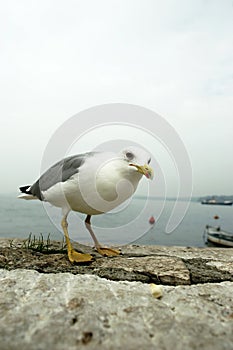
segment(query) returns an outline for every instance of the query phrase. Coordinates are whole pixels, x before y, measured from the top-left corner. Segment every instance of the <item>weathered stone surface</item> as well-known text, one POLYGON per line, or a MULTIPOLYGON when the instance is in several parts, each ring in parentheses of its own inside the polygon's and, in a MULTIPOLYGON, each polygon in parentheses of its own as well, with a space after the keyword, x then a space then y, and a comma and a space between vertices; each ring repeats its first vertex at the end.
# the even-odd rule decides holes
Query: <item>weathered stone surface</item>
POLYGON ((131 350, 138 349, 149 350, 153 349, 164 350, 203 349, 207 350, 218 349, 232 349, 233 339, 233 282, 228 282, 187 286, 163 286, 163 297, 159 300, 153 297, 149 284, 123 281, 117 282, 89 275, 75 275, 70 273, 42 274, 35 271, 18 269, 10 271, 2 269, 0 273, 0 328, 1 350, 14 350, 18 349, 31 350, 57 349, 55 350, 96 349, 108 350, 123 349, 131 350))
POLYGON ((121 247, 123 255, 115 258, 103 258, 96 252, 92 248, 87 246, 74 244, 78 250, 90 253, 94 256, 95 261, 87 266, 75 265, 71 265, 67 258, 66 250, 59 251, 60 242, 51 242, 51 251, 42 253, 28 249, 22 249, 22 240, 13 240, 10 248, 10 240, 2 240, 0 242, 0 268, 10 269, 23 268, 32 269, 46 273, 69 272, 76 274, 91 274, 114 280, 119 280, 138 281, 150 283, 151 282, 169 285, 193 284, 210 282, 233 281, 233 249, 229 248, 196 248, 174 247, 150 246, 138 246, 134 245, 121 247))
POLYGON ((90 349, 156 349, 160 350, 207 349, 233 349, 233 249, 195 248, 151 246, 122 246, 123 255, 112 259, 103 258, 90 247, 76 244, 76 248, 94 255, 95 261, 87 266, 70 265, 65 250, 60 250, 60 242, 52 242, 51 250, 43 253, 23 248, 22 240, 0 240, 0 333, 0 350, 14 350, 18 349, 33 350, 53 349, 57 350, 90 349), (154 298, 149 282, 164 284, 161 300, 154 298), (205 283, 226 281, 221 283, 205 283))
POLYGON ((114 270, 120 269, 126 271, 129 275, 132 273, 138 273, 149 277, 149 281, 152 282, 170 285, 190 284, 190 276, 189 271, 185 265, 180 258, 166 256, 145 256, 143 257, 134 257, 124 258, 120 257, 113 259, 103 259, 94 263, 93 266, 96 266, 100 269, 110 269, 114 270))

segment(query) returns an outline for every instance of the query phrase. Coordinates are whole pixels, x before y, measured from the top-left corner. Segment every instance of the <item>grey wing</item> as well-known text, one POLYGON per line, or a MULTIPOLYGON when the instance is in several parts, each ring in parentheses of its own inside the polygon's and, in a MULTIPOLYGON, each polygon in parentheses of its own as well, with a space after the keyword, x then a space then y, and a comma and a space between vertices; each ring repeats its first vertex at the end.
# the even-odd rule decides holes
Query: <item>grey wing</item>
POLYGON ((45 191, 56 184, 60 182, 64 182, 68 180, 71 176, 79 172, 79 168, 83 165, 87 157, 91 156, 95 153, 92 152, 68 157, 58 162, 51 167, 32 185, 29 192, 41 200, 43 200, 43 196, 41 191, 45 191))

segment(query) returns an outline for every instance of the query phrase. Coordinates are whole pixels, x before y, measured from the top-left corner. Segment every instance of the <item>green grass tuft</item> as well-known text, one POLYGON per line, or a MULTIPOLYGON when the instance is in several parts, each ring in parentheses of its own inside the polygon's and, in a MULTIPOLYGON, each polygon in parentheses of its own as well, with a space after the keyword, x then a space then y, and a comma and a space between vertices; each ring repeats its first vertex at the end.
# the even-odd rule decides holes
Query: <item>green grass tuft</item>
MULTIPOLYGON (((58 243, 58 247, 55 247, 55 245, 51 243, 50 236, 50 232, 48 235, 46 239, 44 239, 42 232, 38 238, 30 233, 28 238, 24 241, 21 248, 24 249, 28 249, 39 252, 44 253, 63 253, 66 247, 64 239, 64 236, 62 241, 58 243)), ((12 240, 10 243, 10 248, 15 248, 15 247, 12 240)))

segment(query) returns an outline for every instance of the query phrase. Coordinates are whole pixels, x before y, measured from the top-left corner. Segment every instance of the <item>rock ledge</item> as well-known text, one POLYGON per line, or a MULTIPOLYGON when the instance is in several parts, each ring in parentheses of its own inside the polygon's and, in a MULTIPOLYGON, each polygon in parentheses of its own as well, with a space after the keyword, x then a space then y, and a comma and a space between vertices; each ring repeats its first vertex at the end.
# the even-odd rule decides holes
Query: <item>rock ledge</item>
POLYGON ((23 249, 23 240, 15 240, 11 241, 2 239, 0 242, 0 267, 9 270, 21 268, 32 269, 42 273, 48 273, 69 272, 75 274, 90 274, 116 281, 124 280, 133 281, 140 281, 146 283, 152 283, 168 285, 186 285, 209 282, 213 283, 227 281, 233 281, 233 249, 229 248, 195 248, 152 246, 144 246, 128 245, 121 248, 123 255, 115 258, 103 258, 90 247, 82 245, 76 245, 78 250, 85 252, 91 253, 95 258, 94 262, 87 266, 75 265, 71 265, 67 258, 66 250, 60 251, 58 249, 59 242, 52 242, 50 248, 45 254, 31 249, 23 249))
MULTIPOLYGON (((22 248, 22 241, 16 240, 9 245, 9 240, 0 240, 0 328, 1 350, 42 350, 46 349, 57 350, 94 349, 109 350, 122 349, 133 350, 139 348, 144 349, 173 350, 194 349, 232 349, 233 339, 233 259, 232 249, 226 249, 167 247, 158 247, 122 246, 123 255, 112 259, 102 258, 95 252, 95 260, 90 266, 73 266, 68 262, 65 252, 55 251, 58 243, 54 242, 53 253, 46 254, 22 248), (154 297, 150 283, 162 284, 163 294, 160 300, 154 297)), ((94 252, 90 247, 80 246, 83 251, 94 252)))

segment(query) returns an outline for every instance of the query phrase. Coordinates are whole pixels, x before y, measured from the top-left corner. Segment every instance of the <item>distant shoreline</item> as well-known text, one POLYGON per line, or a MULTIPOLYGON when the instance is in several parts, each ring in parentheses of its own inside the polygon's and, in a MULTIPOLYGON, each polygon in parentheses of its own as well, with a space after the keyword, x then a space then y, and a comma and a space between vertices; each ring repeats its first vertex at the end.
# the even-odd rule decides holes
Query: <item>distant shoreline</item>
POLYGON ((164 200, 169 201, 174 201, 178 200, 179 201, 183 201, 200 202, 204 200, 208 200, 214 198, 219 201, 227 201, 225 200, 233 201, 233 195, 208 195, 200 197, 194 196, 190 198, 184 197, 177 198, 175 197, 164 197, 150 196, 136 195, 132 198, 144 200, 146 199, 162 201, 164 200))
MULTIPOLYGON (((179 198, 171 196, 166 197, 156 196, 148 196, 136 194, 131 198, 142 200, 148 199, 152 200, 165 201, 177 201, 175 200, 182 201, 200 202, 203 200, 208 200, 214 198, 217 200, 228 200, 233 201, 233 195, 212 195, 194 196, 190 197, 192 198, 184 197, 179 197, 179 198)), ((19 192, 11 192, 7 193, 3 192, 4 193, 0 193, 0 196, 5 197, 11 197, 17 199, 19 192)))

